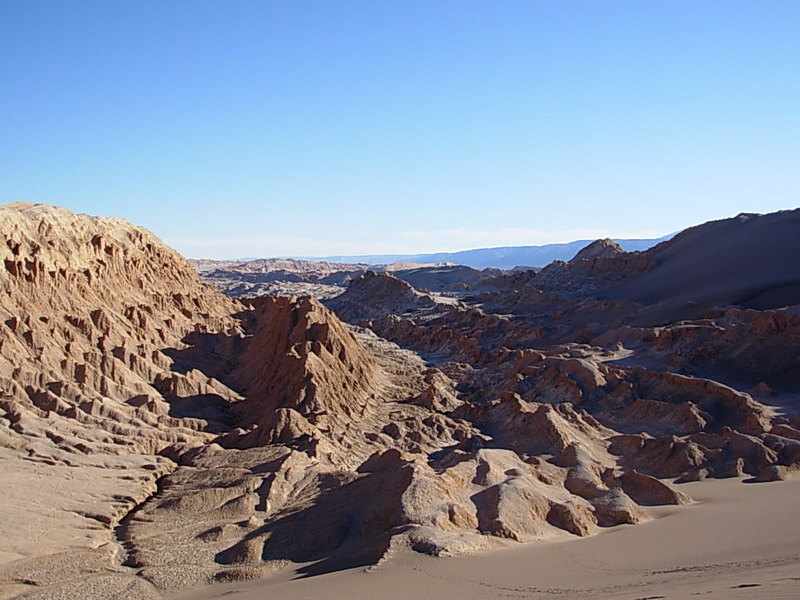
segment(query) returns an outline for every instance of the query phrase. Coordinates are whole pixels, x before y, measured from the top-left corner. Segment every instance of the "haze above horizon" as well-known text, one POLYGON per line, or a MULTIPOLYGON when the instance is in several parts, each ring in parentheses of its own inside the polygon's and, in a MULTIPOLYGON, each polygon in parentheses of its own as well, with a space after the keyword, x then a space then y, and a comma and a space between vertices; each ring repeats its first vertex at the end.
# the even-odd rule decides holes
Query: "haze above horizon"
POLYGON ((533 245, 603 237, 650 238, 742 212, 767 212, 799 206, 800 168, 800 2, 758 3, 735 1, 571 1, 309 2, 46 2, 33 0, 0 4, 0 201, 53 203, 77 212, 124 217, 151 230, 187 256, 214 258, 428 253, 494 246, 533 245))

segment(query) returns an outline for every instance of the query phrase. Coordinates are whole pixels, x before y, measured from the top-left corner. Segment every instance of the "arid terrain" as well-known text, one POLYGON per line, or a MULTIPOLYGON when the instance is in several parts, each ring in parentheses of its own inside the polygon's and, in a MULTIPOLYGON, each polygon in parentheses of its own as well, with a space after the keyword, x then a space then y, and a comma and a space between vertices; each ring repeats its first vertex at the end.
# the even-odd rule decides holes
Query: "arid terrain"
POLYGON ((209 284, 231 297, 238 298, 248 298, 266 295, 309 295, 321 300, 334 297, 344 292, 351 280, 369 270, 380 273, 389 273, 419 289, 441 293, 461 293, 506 271, 488 268, 481 271, 466 266, 446 264, 407 263, 403 262, 379 265, 320 262, 303 260, 273 258, 244 261, 220 261, 205 259, 189 259, 190 263, 198 272, 202 281, 209 284))
POLYGON ((283 597, 410 597, 511 597, 683 598, 697 592, 716 598, 792 597, 800 564, 800 535, 794 517, 800 459, 800 245, 800 210, 737 217, 693 227, 646 251, 627 253, 611 240, 597 240, 570 259, 536 270, 478 270, 452 265, 399 265, 389 268, 272 259, 241 263, 186 260, 147 231, 122 220, 86 216, 43 205, 0 205, 0 286, 0 458, 4 480, 0 504, 0 598, 283 597))

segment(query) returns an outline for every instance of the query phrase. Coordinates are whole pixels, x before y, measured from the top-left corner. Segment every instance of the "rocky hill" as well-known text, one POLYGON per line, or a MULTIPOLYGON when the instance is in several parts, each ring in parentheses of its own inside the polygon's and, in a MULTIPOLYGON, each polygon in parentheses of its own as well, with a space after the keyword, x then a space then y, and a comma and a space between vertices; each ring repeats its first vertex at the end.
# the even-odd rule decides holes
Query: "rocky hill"
POLYGON ((576 263, 585 260, 591 260, 599 258, 612 258, 616 257, 624 252, 623 248, 611 239, 606 238, 595 241, 583 248, 571 259, 570 263, 576 263))
POLYGON ((529 282, 540 290, 574 297, 589 296, 620 301, 633 301, 649 308, 642 318, 655 322, 702 317, 711 307, 732 305, 760 309, 771 309, 800 303, 800 268, 792 258, 800 253, 800 209, 763 215, 748 214, 692 227, 644 252, 622 253, 615 250, 611 255, 597 255, 588 260, 578 260, 580 254, 568 263, 556 262, 542 270, 529 282))
MULTIPOLYGON (((186 335, 220 333, 235 336, 241 332, 234 315, 242 307, 199 282, 184 259, 148 232, 121 220, 94 218, 47 206, 18 204, 0 207, 2 225, 0 287, 0 455, 8 485, 3 496, 3 562, 19 559, 13 572, 45 568, 54 561, 81 563, 90 571, 112 563, 120 548, 112 545, 114 527, 135 507, 157 491, 157 480, 176 468, 173 462, 158 454, 177 444, 198 445, 212 440, 215 419, 224 417, 206 409, 209 404, 224 405, 237 399, 237 393, 197 370, 175 371, 169 353, 183 347, 186 335)), ((40 581, 42 576, 4 575, 6 588, 22 580, 40 581)))

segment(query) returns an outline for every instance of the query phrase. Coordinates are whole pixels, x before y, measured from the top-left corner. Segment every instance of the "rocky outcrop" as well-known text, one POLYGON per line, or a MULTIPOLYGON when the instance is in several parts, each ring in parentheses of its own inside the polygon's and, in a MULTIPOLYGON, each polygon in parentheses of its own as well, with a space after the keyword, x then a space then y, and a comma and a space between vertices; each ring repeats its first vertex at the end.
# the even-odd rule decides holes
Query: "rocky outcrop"
POLYGON ((625 252, 621 246, 609 238, 596 240, 579 251, 569 262, 574 263, 586 260, 592 260, 600 258, 614 258, 625 252))
POLYGON ((239 423, 246 427, 256 427, 238 442, 238 446, 252 446, 273 443, 277 432, 282 431, 282 442, 287 443, 288 428, 307 436, 316 428, 329 430, 357 420, 365 413, 370 396, 375 397, 381 384, 381 372, 375 361, 329 310, 311 298, 264 297, 257 302, 254 310, 255 330, 239 360, 238 366, 231 376, 247 398, 234 408, 239 423))
POLYGON ((336 312, 339 317, 350 322, 362 322, 391 315, 401 315, 413 312, 430 310, 438 306, 432 297, 415 289, 409 284, 387 273, 377 273, 373 271, 367 271, 361 275, 353 279, 344 293, 328 301, 327 305, 336 312))

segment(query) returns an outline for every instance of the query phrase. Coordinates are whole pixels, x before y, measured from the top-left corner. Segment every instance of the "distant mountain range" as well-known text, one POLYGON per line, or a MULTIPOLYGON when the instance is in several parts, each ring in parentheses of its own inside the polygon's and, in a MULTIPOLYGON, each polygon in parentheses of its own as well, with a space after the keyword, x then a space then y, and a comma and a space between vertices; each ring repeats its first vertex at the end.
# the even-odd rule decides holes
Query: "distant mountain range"
MULTIPOLYGON (((569 261, 583 248, 595 240, 579 240, 574 242, 533 246, 512 246, 474 249, 455 252, 445 252, 426 254, 349 255, 318 257, 306 257, 307 260, 377 265, 399 262, 428 263, 441 263, 448 262, 480 269, 489 267, 511 269, 517 266, 542 267, 556 260, 569 261)), ((642 251, 671 238, 674 234, 655 239, 614 239, 626 252, 642 251)))

